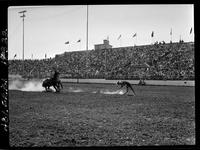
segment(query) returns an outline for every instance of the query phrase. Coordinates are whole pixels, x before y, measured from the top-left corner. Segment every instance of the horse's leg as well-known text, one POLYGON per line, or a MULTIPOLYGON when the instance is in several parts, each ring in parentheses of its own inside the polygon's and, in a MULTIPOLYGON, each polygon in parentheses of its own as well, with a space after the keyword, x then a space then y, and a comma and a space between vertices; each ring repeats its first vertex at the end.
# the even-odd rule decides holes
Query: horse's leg
POLYGON ((63 88, 63 86, 61 82, 60 83, 62 90, 63 88))
POLYGON ((59 81, 55 83, 55 87, 56 86, 58 93, 60 90, 60 82, 59 81))
POLYGON ((56 91, 57 93, 58 91, 58 90, 56 86, 54 84, 53 86, 56 91))
POLYGON ((53 84, 53 86, 57 93, 57 90, 55 86, 53 84))
POLYGON ((58 80, 57 85, 59 88, 60 90, 62 88, 63 90, 63 86, 60 80, 58 80))
POLYGON ((60 88, 58 86, 57 88, 57 92, 60 92, 60 88))
POLYGON ((126 87, 126 92, 122 95, 126 95, 124 94, 128 93, 128 87, 126 87))
POLYGON ((57 84, 57 89, 59 93, 60 91, 60 86, 61 85, 57 84))
POLYGON ((58 82, 59 91, 61 88, 63 89, 61 82, 58 82))

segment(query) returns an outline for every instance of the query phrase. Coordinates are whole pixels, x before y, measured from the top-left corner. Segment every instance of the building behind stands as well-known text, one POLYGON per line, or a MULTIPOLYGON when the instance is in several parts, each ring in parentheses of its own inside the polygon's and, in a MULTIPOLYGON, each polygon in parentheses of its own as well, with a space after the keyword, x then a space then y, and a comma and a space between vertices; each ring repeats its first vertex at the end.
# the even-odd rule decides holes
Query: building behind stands
POLYGON ((109 40, 103 40, 103 44, 98 44, 94 45, 94 49, 96 50, 107 49, 112 48, 112 45, 109 45, 109 40))

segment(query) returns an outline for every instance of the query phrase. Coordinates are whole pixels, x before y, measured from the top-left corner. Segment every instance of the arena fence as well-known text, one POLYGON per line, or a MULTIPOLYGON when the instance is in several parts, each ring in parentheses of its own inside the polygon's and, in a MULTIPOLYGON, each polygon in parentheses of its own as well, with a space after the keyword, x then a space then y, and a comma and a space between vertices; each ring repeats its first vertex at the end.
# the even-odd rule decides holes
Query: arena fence
MULTIPOLYGON (((162 85, 179 86, 195 86, 195 81, 193 80, 144 80, 145 84, 148 85, 162 85)), ((85 79, 69 78, 61 78, 62 83, 63 82, 76 83, 95 83, 112 84, 116 84, 118 80, 110 80, 101 78, 100 80, 100 78, 96 79, 85 79)), ((24 79, 20 76, 14 75, 9 75, 9 80, 21 80, 24 79)), ((140 80, 125 80, 128 81, 132 84, 136 84, 135 85, 139 84, 140 80)), ((41 79, 36 79, 39 80, 43 80, 41 79)), ((32 80, 34 79, 29 79, 32 80)), ((124 80, 119 80, 122 81, 124 80)))
MULTIPOLYGON (((179 86, 195 86, 195 81, 187 80, 145 80, 146 85, 162 85, 179 86)), ((61 79, 62 82, 77 83, 97 83, 112 84, 116 84, 118 80, 114 80, 98 79, 61 79)), ((131 83, 132 84, 137 84, 141 81, 139 80, 125 80, 131 83)))

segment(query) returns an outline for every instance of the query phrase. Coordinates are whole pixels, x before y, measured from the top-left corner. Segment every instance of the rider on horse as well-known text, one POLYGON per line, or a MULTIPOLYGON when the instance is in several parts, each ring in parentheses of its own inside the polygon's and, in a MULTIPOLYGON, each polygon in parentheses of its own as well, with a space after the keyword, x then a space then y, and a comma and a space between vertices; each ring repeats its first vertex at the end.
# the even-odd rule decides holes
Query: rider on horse
POLYGON ((56 69, 53 76, 51 79, 54 84, 54 85, 58 85, 55 87, 59 88, 57 89, 60 90, 60 84, 63 89, 61 82, 59 78, 59 74, 60 74, 56 69))
POLYGON ((59 73, 56 69, 53 76, 53 78, 50 78, 54 81, 58 81, 59 79, 59 73))
POLYGON ((53 86, 55 88, 56 92, 59 92, 60 90, 60 85, 62 89, 63 88, 62 84, 59 78, 59 72, 55 70, 53 77, 49 78, 51 79, 46 79, 45 82, 44 80, 42 86, 45 87, 46 91, 51 87, 49 86, 53 86))

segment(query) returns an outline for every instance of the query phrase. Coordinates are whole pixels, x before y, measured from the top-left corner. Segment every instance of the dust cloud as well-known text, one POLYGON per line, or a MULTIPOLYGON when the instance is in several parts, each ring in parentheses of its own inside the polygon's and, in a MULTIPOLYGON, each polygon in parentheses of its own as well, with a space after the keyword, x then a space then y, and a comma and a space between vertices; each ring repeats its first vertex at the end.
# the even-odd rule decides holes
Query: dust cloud
MULTIPOLYGON (((9 90, 13 90, 26 91, 39 91, 37 92, 41 91, 41 92, 46 90, 42 86, 42 82, 44 81, 40 80, 21 80, 17 79, 15 80, 9 81, 9 90)), ((111 94, 117 94, 122 95, 126 92, 123 90, 115 90, 104 89, 97 91, 96 90, 90 91, 86 91, 92 93, 111 94)), ((82 89, 80 88, 67 87, 69 88, 64 90, 64 91, 69 92, 87 92, 82 89)), ((51 91, 52 92, 56 91, 52 88, 51 91)))
POLYGON ((13 90, 28 91, 44 91, 44 88, 42 86, 42 80, 34 80, 28 81, 16 79, 16 80, 9 81, 9 84, 8 88, 9 90, 13 90))

